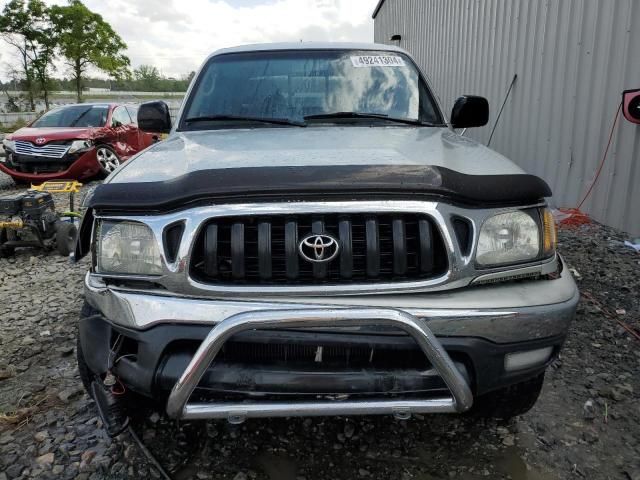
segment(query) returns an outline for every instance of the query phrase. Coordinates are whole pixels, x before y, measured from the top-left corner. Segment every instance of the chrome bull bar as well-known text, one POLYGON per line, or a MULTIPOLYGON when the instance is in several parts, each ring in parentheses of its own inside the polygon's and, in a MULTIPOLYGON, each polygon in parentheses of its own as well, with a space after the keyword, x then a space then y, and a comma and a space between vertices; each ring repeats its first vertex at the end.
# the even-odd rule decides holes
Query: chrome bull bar
POLYGON ((474 401, 468 384, 436 337, 427 326, 425 321, 400 310, 371 308, 337 308, 333 309, 299 309, 243 312, 229 317, 216 325, 206 337, 170 393, 167 403, 167 413, 170 417, 180 419, 196 419, 225 418, 232 423, 239 423, 250 417, 266 417, 392 414, 399 418, 407 418, 413 413, 448 413, 463 412, 469 409, 474 401), (289 402, 257 401, 249 403, 188 403, 189 398, 227 340, 235 334, 247 330, 262 329, 339 326, 360 326, 364 325, 381 325, 399 328, 413 337, 449 389, 452 396, 426 399, 391 400, 301 401, 289 402))

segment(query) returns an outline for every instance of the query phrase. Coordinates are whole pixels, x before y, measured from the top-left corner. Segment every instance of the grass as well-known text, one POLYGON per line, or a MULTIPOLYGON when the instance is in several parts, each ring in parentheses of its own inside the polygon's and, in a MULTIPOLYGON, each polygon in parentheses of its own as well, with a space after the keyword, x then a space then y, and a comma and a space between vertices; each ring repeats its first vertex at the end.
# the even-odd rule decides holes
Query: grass
POLYGON ((37 398, 29 405, 24 407, 20 407, 8 412, 0 412, 0 432, 8 430, 12 430, 12 433, 29 424, 32 418, 38 413, 47 410, 60 403, 56 396, 49 394, 45 394, 37 398))

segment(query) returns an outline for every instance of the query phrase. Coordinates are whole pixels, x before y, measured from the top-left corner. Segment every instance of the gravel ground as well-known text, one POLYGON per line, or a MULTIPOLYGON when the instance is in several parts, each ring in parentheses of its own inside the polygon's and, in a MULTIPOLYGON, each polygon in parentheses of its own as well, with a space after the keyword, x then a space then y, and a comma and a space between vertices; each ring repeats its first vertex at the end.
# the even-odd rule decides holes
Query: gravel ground
MULTIPOLYGON (((446 478, 540 480, 576 478, 640 480, 640 410, 638 406, 640 343, 623 326, 639 332, 640 255, 622 244, 626 235, 597 224, 562 230, 560 250, 576 273, 583 297, 561 358, 549 369, 542 396, 531 413, 507 423, 474 421, 452 416, 429 416, 399 422, 387 417, 251 420, 240 426, 211 422, 174 424, 156 413, 134 423, 133 429, 174 479, 351 479, 362 478, 434 480, 446 478)), ((0 480, 19 478, 119 479, 162 478, 127 432, 113 441, 105 436, 93 405, 81 388, 74 356, 76 324, 82 301, 82 277, 88 264, 71 265, 57 254, 24 249, 11 259, 0 260, 0 480)), ((8 191, 16 189, 9 180, 0 176, 0 189, 8 191)))

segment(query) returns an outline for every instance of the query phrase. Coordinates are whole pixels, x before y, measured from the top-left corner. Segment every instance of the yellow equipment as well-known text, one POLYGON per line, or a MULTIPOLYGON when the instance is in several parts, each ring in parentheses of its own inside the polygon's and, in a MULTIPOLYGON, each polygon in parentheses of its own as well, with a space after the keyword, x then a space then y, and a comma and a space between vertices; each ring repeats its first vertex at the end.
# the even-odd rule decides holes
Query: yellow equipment
POLYGON ((78 182, 74 180, 70 181, 63 180, 61 181, 47 181, 39 185, 31 185, 32 190, 49 192, 50 193, 78 193, 82 183, 78 182))
POLYGON ((0 221, 0 229, 7 228, 18 229, 22 229, 24 226, 24 222, 20 219, 15 219, 17 220, 5 221, 0 221))

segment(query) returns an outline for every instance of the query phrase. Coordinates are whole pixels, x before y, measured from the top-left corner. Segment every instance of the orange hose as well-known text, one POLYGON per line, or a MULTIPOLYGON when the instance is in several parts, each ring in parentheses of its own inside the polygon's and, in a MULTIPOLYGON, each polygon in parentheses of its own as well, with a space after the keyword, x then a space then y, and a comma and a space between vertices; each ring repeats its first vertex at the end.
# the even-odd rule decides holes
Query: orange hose
POLYGON ((609 135, 607 144, 601 160, 599 164, 595 175, 586 192, 576 208, 561 208, 557 209, 568 216, 562 219, 558 222, 560 226, 575 227, 590 223, 592 222, 589 216, 580 210, 582 206, 591 194, 596 183, 599 178, 608 155, 611 145, 622 107, 622 103, 621 101, 617 108, 613 123, 609 135))

